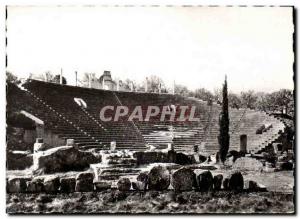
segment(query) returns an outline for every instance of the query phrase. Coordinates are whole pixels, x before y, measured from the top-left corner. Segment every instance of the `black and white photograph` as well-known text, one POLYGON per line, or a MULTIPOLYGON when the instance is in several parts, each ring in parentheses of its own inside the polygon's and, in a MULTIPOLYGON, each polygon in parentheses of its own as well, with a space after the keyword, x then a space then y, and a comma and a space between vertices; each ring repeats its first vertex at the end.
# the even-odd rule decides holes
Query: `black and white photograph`
POLYGON ((6 5, 5 10, 5 25, 6 117, 5 128, 6 136, 5 157, 2 164, 5 168, 5 210, 7 215, 71 215, 75 214, 94 215, 149 215, 204 215, 244 214, 248 215, 267 214, 294 215, 296 211, 296 119, 296 20, 297 8, 292 5, 259 6, 191 5, 33 5, 6 5))

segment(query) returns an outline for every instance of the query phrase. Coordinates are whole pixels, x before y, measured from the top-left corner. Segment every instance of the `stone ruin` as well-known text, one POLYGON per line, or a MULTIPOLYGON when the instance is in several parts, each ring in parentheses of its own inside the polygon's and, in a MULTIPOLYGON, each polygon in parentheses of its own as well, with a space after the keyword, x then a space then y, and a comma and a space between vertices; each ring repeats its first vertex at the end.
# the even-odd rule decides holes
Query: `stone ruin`
POLYGON ((67 141, 67 145, 46 150, 41 139, 38 139, 35 148, 35 153, 32 155, 33 159, 33 164, 31 168, 33 174, 24 176, 13 176, 7 178, 7 193, 61 193, 84 192, 100 191, 112 189, 116 189, 120 191, 143 191, 152 190, 161 191, 165 190, 186 191, 190 191, 194 190, 203 192, 224 190, 229 191, 261 191, 266 188, 253 180, 245 184, 242 174, 237 167, 247 167, 254 162, 260 162, 250 158, 238 158, 235 164, 235 172, 226 177, 221 174, 214 174, 209 170, 204 170, 200 172, 194 170, 195 166, 199 160, 203 160, 203 155, 195 154, 188 155, 171 150, 163 152, 158 151, 142 152, 138 152, 111 150, 98 153, 91 151, 83 151, 79 150, 71 139, 67 141), (70 170, 72 174, 67 174, 70 170))

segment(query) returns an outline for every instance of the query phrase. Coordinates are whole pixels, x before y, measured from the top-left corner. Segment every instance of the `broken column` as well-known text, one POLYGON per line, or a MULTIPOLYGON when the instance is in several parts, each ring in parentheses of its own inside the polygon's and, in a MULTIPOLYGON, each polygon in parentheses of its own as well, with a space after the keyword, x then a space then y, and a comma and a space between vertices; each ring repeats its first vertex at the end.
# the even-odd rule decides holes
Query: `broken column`
POLYGON ((39 151, 41 151, 45 149, 45 143, 43 143, 43 138, 36 138, 36 142, 34 144, 34 153, 35 153, 39 151))
POLYGON ((74 146, 75 144, 74 139, 67 139, 66 144, 68 146, 74 146))
POLYGON ((116 149, 116 141, 111 141, 110 144, 110 149, 111 151, 115 151, 116 149))
POLYGON ((145 92, 148 92, 148 78, 146 76, 145 88, 145 92))
POLYGON ((168 151, 173 151, 174 149, 174 145, 172 143, 168 143, 167 146, 168 151))

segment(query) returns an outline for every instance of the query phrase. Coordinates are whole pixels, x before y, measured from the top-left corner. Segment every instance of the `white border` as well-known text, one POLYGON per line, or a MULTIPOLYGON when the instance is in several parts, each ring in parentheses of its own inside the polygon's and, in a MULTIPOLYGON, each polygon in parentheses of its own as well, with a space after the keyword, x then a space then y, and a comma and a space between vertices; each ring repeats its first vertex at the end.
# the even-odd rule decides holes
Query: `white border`
MULTIPOLYGON (((0 66, 2 74, 0 74, 0 123, 2 128, 0 134, 0 154, 2 163, 0 167, 1 178, 0 183, 0 214, 1 218, 8 218, 8 216, 5 211, 6 209, 5 175, 5 162, 6 158, 5 143, 5 129, 6 125, 5 114, 6 99, 5 92, 5 5, 147 5, 145 6, 154 5, 192 5, 196 6, 203 5, 213 5, 224 6, 231 5, 235 6, 244 5, 250 6, 257 5, 261 5, 268 6, 272 5, 276 6, 281 5, 295 6, 298 10, 297 15, 299 19, 299 15, 300 1, 294 0, 250 0, 246 1, 242 0, 147 0, 82 0, 46 0, 42 1, 36 0, 29 0, 25 2, 24 0, 2 0, 0 4, 0 13, 1 17, 0 22, 0 66)), ((297 27, 298 33, 297 40, 299 44, 299 21, 297 21, 297 27)), ((85 218, 87 215, 77 216, 75 218, 85 218)), ((297 48, 298 53, 297 62, 299 64, 299 49, 297 48)), ((107 218, 108 216, 100 215, 96 217, 107 218)), ((299 148, 297 151, 297 157, 299 160, 299 148)), ((299 199, 297 202, 297 208, 299 211, 299 199)), ((298 88, 297 95, 299 98, 300 93, 298 88)), ((297 187, 299 192, 299 181, 298 179, 297 187)), ((61 216, 62 218, 71 217, 73 216, 61 216)), ((218 216, 209 216, 210 219, 218 216)), ((297 136, 299 136, 299 128, 297 131, 297 136)), ((209 217, 200 215, 196 217, 209 217)), ((299 173, 297 173, 297 177, 299 180, 299 173)), ((13 218, 16 216, 10 216, 9 218, 13 218)), ((42 216, 45 217, 54 217, 52 216, 42 216)), ((129 215, 124 217, 133 217, 129 215)), ((299 87, 299 79, 297 83, 299 87)), ((28 218, 32 216, 24 216, 28 218)), ((178 216, 181 218, 185 216, 178 216)), ((152 217, 158 217, 157 215, 152 217)))

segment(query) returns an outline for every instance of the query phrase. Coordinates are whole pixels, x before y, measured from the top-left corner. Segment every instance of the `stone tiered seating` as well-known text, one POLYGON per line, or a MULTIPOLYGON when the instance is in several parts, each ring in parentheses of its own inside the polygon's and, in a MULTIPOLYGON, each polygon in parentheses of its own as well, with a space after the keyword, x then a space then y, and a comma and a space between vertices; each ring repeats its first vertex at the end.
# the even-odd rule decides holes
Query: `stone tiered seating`
MULTIPOLYGON (((77 143, 83 148, 99 148, 97 149, 109 148, 110 142, 115 140, 117 143, 117 148, 122 149, 131 149, 136 150, 145 149, 142 137, 137 134, 136 130, 133 129, 131 123, 115 122, 108 122, 104 123, 100 121, 99 116, 100 109, 104 106, 109 105, 118 105, 112 92, 93 89, 89 89, 42 82, 33 80, 30 80, 28 83, 24 84, 24 87, 38 97, 43 100, 70 122, 77 125, 79 128, 91 138, 98 142, 98 145, 82 141, 77 143), (86 102, 88 107, 84 109, 77 104, 74 100, 74 98, 80 98, 86 102)), ((75 138, 74 133, 70 133, 69 138, 75 138)), ((61 131, 65 130, 58 130, 61 131)))
MULTIPOLYGON (((219 149, 218 137, 219 133, 219 117, 221 106, 215 103, 209 104, 205 101, 193 98, 185 98, 177 95, 150 93, 123 92, 109 91, 69 86, 43 82, 33 80, 29 80, 23 86, 26 90, 26 92, 15 87, 15 98, 8 95, 12 100, 17 98, 21 103, 14 107, 19 110, 24 109, 46 122, 45 123, 46 127, 59 134, 63 138, 74 138, 76 143, 82 148, 89 148, 108 149, 111 141, 116 141, 117 149, 146 150, 147 144, 152 145, 159 149, 163 149, 167 147, 168 143, 173 143, 175 150, 188 152, 193 151, 194 145, 200 145, 200 151, 204 151, 210 153, 216 153, 219 149), (161 107, 170 105, 181 106, 196 106, 195 118, 200 118, 200 122, 175 122, 169 121, 167 116, 165 121, 160 121, 160 112, 156 117, 152 117, 149 121, 128 121, 128 117, 124 117, 122 120, 105 122, 101 121, 99 115, 101 108, 108 105, 116 107, 122 105, 126 106, 132 109, 136 106, 142 106, 143 115, 146 115, 147 107, 151 105, 161 107), (86 108, 78 105, 73 98, 80 98, 87 104, 86 108)), ((240 136, 246 134, 247 136, 247 147, 248 151, 257 152, 277 139, 284 130, 284 124, 277 119, 265 113, 246 109, 229 109, 230 117, 230 150, 239 150, 240 146, 240 136), (272 124, 271 128, 261 134, 256 134, 256 129, 265 124, 272 124)), ((107 111, 106 116, 114 116, 113 111, 107 111)))
POLYGON ((45 129, 50 130, 54 133, 58 134, 64 139, 73 138, 78 145, 87 143, 99 146, 101 145, 93 139, 77 126, 73 124, 50 106, 41 99, 31 92, 22 90, 17 86, 8 82, 7 87, 7 113, 19 112, 23 110, 31 114, 40 119, 44 122, 45 129))
MULTIPOLYGON (((240 135, 247 135, 247 150, 254 153, 259 152, 263 148, 267 146, 272 143, 279 138, 280 134, 283 132, 285 127, 284 124, 274 117, 270 116, 263 112, 246 109, 230 109, 230 150, 240 150, 240 135), (269 130, 260 134, 256 134, 256 131, 261 125, 272 125, 269 130)), ((216 109, 213 119, 210 125, 206 140, 204 139, 205 151, 211 153, 216 153, 219 149, 218 139, 219 129, 219 109, 216 109)))
MULTIPOLYGON (((134 122, 140 131, 143 136, 145 140, 148 144, 153 145, 160 149, 166 148, 168 143, 173 143, 176 150, 183 150, 185 151, 192 150, 194 145, 201 139, 203 133, 203 129, 202 122, 206 119, 207 109, 207 103, 197 104, 197 108, 195 113, 195 117, 201 118, 201 122, 188 122, 170 121, 167 116, 165 121, 160 121, 161 112, 155 117, 151 118, 149 122, 145 121, 141 122, 136 120, 134 122)), ((195 101, 188 100, 178 95, 163 94, 149 93, 136 93, 120 92, 116 92, 121 103, 132 108, 136 106, 142 106, 143 115, 145 115, 147 111, 147 106, 158 106, 161 110, 163 106, 168 106, 172 105, 179 106, 191 106, 195 105, 195 101)), ((175 118, 179 117, 179 111, 175 111, 177 112, 175 118)))

